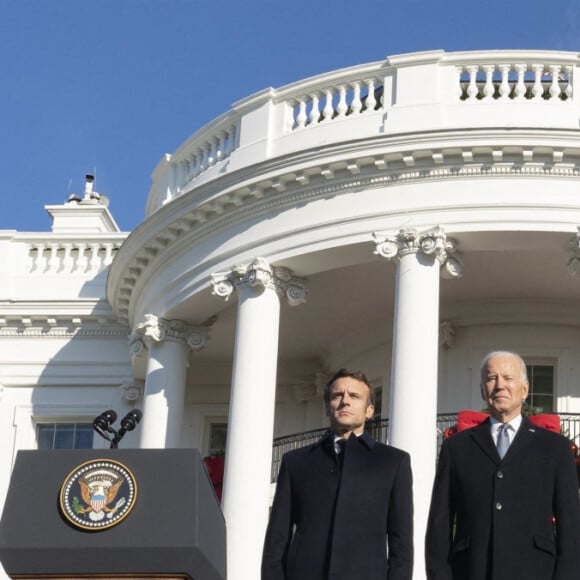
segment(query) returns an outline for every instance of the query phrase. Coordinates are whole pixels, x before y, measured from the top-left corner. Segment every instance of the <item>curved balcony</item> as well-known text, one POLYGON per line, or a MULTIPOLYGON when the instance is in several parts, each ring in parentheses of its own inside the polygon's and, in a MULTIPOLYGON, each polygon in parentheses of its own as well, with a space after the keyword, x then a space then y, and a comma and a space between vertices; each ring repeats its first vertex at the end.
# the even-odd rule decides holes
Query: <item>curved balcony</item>
MULTIPOLYGON (((302 152, 313 161, 315 149, 323 146, 327 151, 347 140, 390 139, 408 140, 414 132, 448 132, 452 130, 501 127, 578 129, 579 108, 574 90, 575 77, 580 61, 577 53, 536 51, 493 51, 453 52, 434 51, 389 57, 385 60, 326 73, 276 89, 267 89, 234 104, 232 109, 196 132, 173 153, 164 157, 155 169, 146 212, 148 216, 170 201, 194 189, 199 188, 211 181, 238 172, 237 183, 248 180, 247 187, 211 200, 217 209, 220 205, 241 204, 245 197, 258 197, 267 184, 282 190, 288 179, 304 185, 312 176, 304 166, 300 172, 269 184, 251 183, 257 175, 267 180, 270 166, 256 167, 259 163, 292 155, 293 159, 302 152), (250 166, 254 166, 250 175, 242 172, 250 166)), ((388 151, 379 162, 384 166, 405 168, 416 164, 417 154, 401 152, 400 142, 391 156, 388 151)), ((434 151, 430 156, 433 166, 442 165, 443 151, 434 151)), ((333 166, 320 170, 313 167, 312 172, 331 177, 333 166)), ((527 163, 533 162, 528 151, 527 163)))
MULTIPOLYGON (((566 245, 577 226, 575 181, 580 175, 580 149, 577 138, 580 109, 573 86, 580 59, 577 53, 542 51, 491 51, 447 53, 438 51, 390 57, 386 60, 326 73, 276 89, 268 89, 236 103, 232 109, 196 132, 173 153, 165 156, 154 171, 144 222, 126 239, 111 267, 107 295, 120 321, 130 326, 152 308, 144 288, 171 265, 175 268, 173 292, 154 296, 156 310, 203 321, 205 309, 184 306, 193 296, 208 292, 214 274, 259 255, 291 268, 296 255, 362 243, 372 231, 396 231, 406 222, 422 230, 438 224, 454 235, 472 231, 496 231, 499 224, 510 224, 507 230, 544 231, 549 220, 551 231, 563 233, 559 245, 566 245), (510 186, 491 189, 482 182, 489 178, 510 179, 510 186), (365 191, 354 205, 346 202, 350 194, 365 191)), ((493 243, 508 247, 510 243, 494 237, 493 243)), ((525 244, 543 246, 540 237, 525 244)), ((313 273, 310 268, 301 268, 303 276, 313 273)), ((470 240, 459 240, 468 248, 470 240)))

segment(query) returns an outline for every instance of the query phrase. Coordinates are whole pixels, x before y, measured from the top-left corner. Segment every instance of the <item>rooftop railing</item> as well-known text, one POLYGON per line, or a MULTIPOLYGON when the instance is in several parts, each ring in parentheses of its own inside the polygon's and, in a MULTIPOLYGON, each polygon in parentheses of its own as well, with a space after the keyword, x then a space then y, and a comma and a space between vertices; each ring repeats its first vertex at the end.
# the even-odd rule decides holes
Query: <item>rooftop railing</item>
POLYGON ((389 57, 385 60, 330 72, 275 89, 267 89, 234 104, 232 109, 196 132, 173 153, 164 157, 155 169, 147 209, 148 216, 173 199, 227 173, 277 157, 352 140, 412 132, 478 126, 501 126, 507 118, 511 126, 577 128, 578 107, 575 103, 574 81, 580 62, 578 53, 543 51, 482 51, 449 53, 434 51, 389 57), (557 114, 552 110, 540 115, 537 106, 564 108, 557 114), (502 107, 521 105, 506 112, 502 107), (475 105, 486 105, 480 111, 475 105))
MULTIPOLYGON (((272 482, 276 482, 282 457, 286 452, 307 446, 317 441, 328 431, 328 427, 281 437, 274 439, 271 478, 272 482)), ((576 414, 558 414, 560 418, 561 433, 570 439, 576 446, 580 446, 580 413, 576 414)), ((367 422, 366 429, 374 439, 383 443, 388 443, 388 419, 379 419, 367 422)), ((453 413, 437 414, 437 442, 439 448, 443 441, 446 430, 455 426, 457 422, 457 414, 453 413)))

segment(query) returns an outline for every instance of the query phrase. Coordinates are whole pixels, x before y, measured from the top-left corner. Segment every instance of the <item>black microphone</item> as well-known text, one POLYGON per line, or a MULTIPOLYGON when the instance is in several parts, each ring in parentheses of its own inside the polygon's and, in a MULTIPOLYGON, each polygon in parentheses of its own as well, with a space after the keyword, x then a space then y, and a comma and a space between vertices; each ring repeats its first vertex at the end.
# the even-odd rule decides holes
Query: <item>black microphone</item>
POLYGON ((111 449, 118 448, 118 444, 121 440, 127 431, 132 431, 138 424, 142 417, 142 412, 138 409, 134 409, 127 414, 121 421, 121 428, 115 433, 115 437, 111 441, 111 449))
POLYGON ((137 425, 142 417, 142 412, 138 409, 134 409, 127 414, 121 421, 121 431, 125 432, 134 430, 137 425))
POLYGON ((102 413, 97 417, 93 420, 93 426, 94 430, 98 432, 101 436, 111 442, 111 439, 107 433, 114 433, 114 431, 111 427, 111 424, 115 422, 117 418, 117 413, 113 410, 107 410, 102 413))

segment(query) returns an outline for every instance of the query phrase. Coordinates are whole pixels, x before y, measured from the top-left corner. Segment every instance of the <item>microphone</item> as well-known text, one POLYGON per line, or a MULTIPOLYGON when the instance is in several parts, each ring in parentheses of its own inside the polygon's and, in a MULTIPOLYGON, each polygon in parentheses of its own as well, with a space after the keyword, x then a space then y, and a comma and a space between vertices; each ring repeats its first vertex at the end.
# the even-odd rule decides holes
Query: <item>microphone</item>
POLYGON ((122 431, 125 432, 134 430, 142 417, 142 412, 138 409, 134 409, 127 414, 121 421, 121 429, 119 433, 122 431))
POLYGON ((97 417, 93 420, 93 426, 94 430, 100 434, 101 436, 111 442, 111 439, 107 433, 114 433, 114 431, 111 427, 111 424, 115 422, 117 418, 117 413, 113 410, 107 410, 102 413, 97 417))
POLYGON ((126 432, 134 430, 142 417, 142 412, 138 409, 134 409, 128 413, 121 421, 121 428, 117 431, 111 426, 117 419, 117 413, 113 410, 106 410, 93 420, 93 429, 97 432, 110 443, 110 449, 118 448, 118 444, 126 432), (112 438, 109 434, 113 434, 112 438))

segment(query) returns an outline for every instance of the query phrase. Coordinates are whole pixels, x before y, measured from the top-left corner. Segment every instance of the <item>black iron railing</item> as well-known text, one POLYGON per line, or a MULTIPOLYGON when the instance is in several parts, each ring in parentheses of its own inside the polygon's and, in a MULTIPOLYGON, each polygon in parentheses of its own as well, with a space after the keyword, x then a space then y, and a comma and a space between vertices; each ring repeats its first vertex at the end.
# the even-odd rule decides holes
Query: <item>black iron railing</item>
MULTIPOLYGON (((327 432, 328 428, 324 428, 317 429, 281 437, 274 439, 271 477, 272 482, 276 481, 283 453, 303 447, 315 442, 327 432)), ((562 434, 569 438, 574 444, 580 447, 580 414, 565 413, 559 415, 562 434)), ((449 428, 454 427, 457 422, 457 413, 443 413, 437 415, 437 442, 439 447, 443 440, 445 431, 449 428)), ((385 418, 367 422, 366 430, 378 441, 386 443, 387 437, 389 420, 385 418)))

